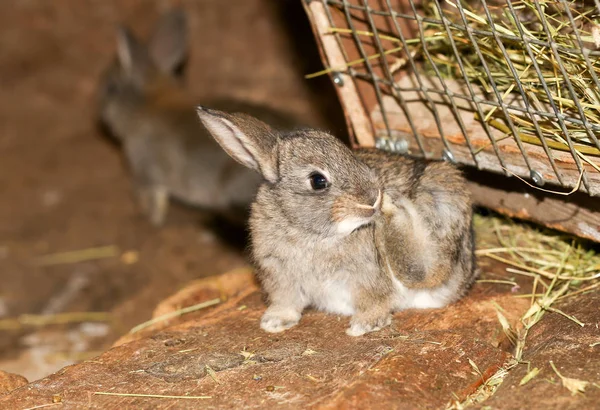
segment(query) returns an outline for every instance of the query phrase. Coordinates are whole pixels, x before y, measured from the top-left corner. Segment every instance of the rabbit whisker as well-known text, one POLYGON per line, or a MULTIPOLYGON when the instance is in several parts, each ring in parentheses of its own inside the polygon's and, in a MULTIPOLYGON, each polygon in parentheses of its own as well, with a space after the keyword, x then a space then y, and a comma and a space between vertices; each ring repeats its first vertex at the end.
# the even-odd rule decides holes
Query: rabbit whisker
POLYGON ((356 209, 357 208, 364 209, 373 209, 374 207, 375 206, 367 205, 359 204, 355 204, 356 209))

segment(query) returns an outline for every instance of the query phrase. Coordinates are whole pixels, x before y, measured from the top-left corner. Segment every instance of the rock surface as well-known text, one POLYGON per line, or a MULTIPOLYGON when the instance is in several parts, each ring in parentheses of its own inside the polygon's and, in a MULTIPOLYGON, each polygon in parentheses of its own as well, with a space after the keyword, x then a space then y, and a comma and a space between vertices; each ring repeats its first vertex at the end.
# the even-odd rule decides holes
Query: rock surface
POLYGON ((0 370, 0 395, 5 394, 17 388, 24 386, 28 384, 28 380, 24 377, 16 374, 5 372, 0 370))
POLYGON ((547 409, 600 409, 600 292, 596 292, 583 298, 575 298, 559 306, 562 311, 575 317, 585 325, 582 327, 558 314, 547 314, 537 326, 531 329, 525 348, 523 360, 530 362, 530 369, 539 368, 539 374, 523 386, 518 385, 527 373, 527 366, 519 366, 510 372, 494 396, 483 404, 492 408, 513 409, 534 408, 547 409), (576 379, 588 383, 584 393, 571 394, 564 386, 560 378, 551 367, 550 361, 552 361, 560 374, 564 377, 576 379))
MULTIPOLYGON (((116 408, 158 409, 227 408, 401 408, 406 409, 443 408, 474 393, 482 383, 512 359, 496 316, 495 304, 502 306, 509 321, 514 321, 529 307, 527 299, 519 298, 495 285, 477 284, 467 298, 445 309, 435 310, 409 310, 395 314, 392 327, 356 339, 345 334, 348 318, 308 311, 298 326, 280 334, 268 334, 260 330, 258 323, 264 308, 260 292, 249 271, 239 271, 228 276, 208 278, 173 296, 155 312, 163 316, 194 300, 191 295, 204 293, 208 299, 220 285, 225 302, 213 308, 192 313, 177 319, 178 323, 160 330, 147 328, 143 334, 122 339, 117 346, 95 359, 69 367, 0 398, 0 408, 25 408, 51 403, 58 395, 64 409, 85 408, 111 409, 116 408), (96 393, 195 396, 190 399, 101 395, 96 393)), ((590 384, 585 393, 574 396, 565 388, 545 379, 558 379, 547 364, 551 358, 566 377, 577 377, 584 369, 587 376, 595 374, 593 382, 599 382, 596 348, 588 346, 598 340, 598 315, 595 308, 600 300, 597 294, 585 303, 565 304, 562 309, 576 316, 587 325, 582 329, 558 314, 552 314, 531 332, 525 355, 543 370, 539 376, 523 387, 517 387, 527 369, 525 365, 513 368, 495 395, 483 404, 498 408, 591 408, 600 398, 600 389, 590 384)), ((155 327, 166 326, 170 322, 162 322, 155 327)))

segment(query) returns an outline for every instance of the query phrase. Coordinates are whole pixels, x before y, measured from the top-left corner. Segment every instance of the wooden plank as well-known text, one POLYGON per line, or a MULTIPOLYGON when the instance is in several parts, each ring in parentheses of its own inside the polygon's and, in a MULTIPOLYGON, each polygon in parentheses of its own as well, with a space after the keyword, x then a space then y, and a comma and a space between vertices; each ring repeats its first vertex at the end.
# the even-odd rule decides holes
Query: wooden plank
MULTIPOLYGON (((374 132, 370 120, 360 99, 353 78, 347 74, 340 74, 343 81, 343 86, 335 86, 339 98, 342 103, 352 139, 360 146, 367 147, 373 147, 375 143, 374 132)), ((307 6, 304 2, 306 12, 310 16, 311 25, 320 45, 320 52, 327 67, 339 67, 341 71, 345 70, 346 64, 346 60, 336 37, 329 32, 330 26, 323 3, 316 1, 312 1, 307 6)))
MULTIPOLYGON (((475 119, 475 113, 469 101, 459 99, 455 100, 473 150, 476 154, 477 164, 467 144, 466 139, 449 104, 438 94, 429 93, 436 106, 442 127, 442 131, 456 162, 500 173, 505 172, 481 123, 475 119)), ((418 132, 426 148, 427 158, 442 159, 442 151, 445 147, 432 112, 416 91, 404 92, 405 98, 409 101, 407 105, 418 132)), ((392 96, 385 96, 383 105, 394 139, 401 138, 409 142, 410 154, 422 157, 415 138, 411 131, 406 114, 392 96)), ((490 128, 506 167, 512 173, 530 180, 530 171, 513 137, 505 139, 505 134, 494 128, 490 128)), ((542 147, 525 143, 526 152, 532 169, 540 173, 546 182, 560 186, 558 179, 545 152, 542 147)), ((580 174, 570 152, 551 150, 563 180, 563 187, 573 188, 577 185, 580 174)), ((588 164, 582 163, 590 185, 590 195, 600 195, 600 173, 588 164)), ((387 136, 387 131, 383 123, 380 106, 376 104, 371 112, 371 118, 378 136, 387 136)), ((462 86, 455 81, 446 80, 446 84, 453 93, 462 93, 462 86)), ((411 75, 406 75, 398 81, 399 86, 409 88, 414 81, 411 75)), ((592 156, 587 157, 600 167, 600 158, 592 156)), ((433 81, 426 85, 431 89, 438 87, 433 81)), ((579 186, 580 190, 584 192, 584 186, 579 186)))
POLYGON ((600 242, 600 200, 591 197, 584 193, 576 193, 568 196, 552 195, 531 188, 515 178, 507 178, 493 173, 467 169, 466 173, 475 203, 480 206, 492 209, 511 217, 534 222, 550 228, 565 232, 594 241, 600 242))

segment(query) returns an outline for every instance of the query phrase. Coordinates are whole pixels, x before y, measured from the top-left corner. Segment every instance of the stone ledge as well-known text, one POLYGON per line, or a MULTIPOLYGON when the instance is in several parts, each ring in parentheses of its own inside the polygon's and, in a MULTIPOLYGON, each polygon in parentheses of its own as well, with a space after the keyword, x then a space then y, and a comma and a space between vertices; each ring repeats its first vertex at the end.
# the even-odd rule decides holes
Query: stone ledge
MULTIPOLYGON (((171 298, 157 312, 163 314, 184 304, 185 300, 199 302, 194 295, 220 288, 215 284, 228 284, 220 289, 229 299, 215 308, 187 315, 162 330, 149 330, 140 339, 122 340, 120 344, 97 358, 66 368, 55 374, 16 390, 0 399, 0 408, 25 408, 52 402, 53 395, 60 395, 64 408, 179 408, 262 408, 277 405, 284 408, 444 408, 452 401, 465 399, 512 357, 503 347, 505 343, 492 301, 504 307, 510 321, 518 317, 528 308, 528 300, 515 298, 501 287, 476 285, 468 297, 446 309, 421 311, 413 310, 396 313, 392 327, 356 339, 345 334, 348 318, 307 311, 299 325, 283 333, 274 335, 263 332, 258 325, 264 306, 258 288, 247 271, 228 278, 218 277, 205 279, 171 298), (97 396, 96 391, 141 394, 211 396, 207 399, 181 399, 97 396)), ((490 401, 497 409, 516 397, 513 385, 523 376, 515 370, 490 401)), ((573 397, 561 386, 548 384, 563 405, 598 399, 598 393, 592 391, 583 398, 573 397)), ((540 327, 538 333, 529 336, 545 343, 542 336, 554 330, 540 327)), ((538 407, 534 401, 521 397, 519 404, 528 408, 538 407)), ((564 318, 552 314, 547 326, 554 320, 564 325, 564 318)), ((531 382, 523 392, 538 388, 538 383, 531 382)), ((532 342, 529 348, 535 351, 536 345, 532 342)))

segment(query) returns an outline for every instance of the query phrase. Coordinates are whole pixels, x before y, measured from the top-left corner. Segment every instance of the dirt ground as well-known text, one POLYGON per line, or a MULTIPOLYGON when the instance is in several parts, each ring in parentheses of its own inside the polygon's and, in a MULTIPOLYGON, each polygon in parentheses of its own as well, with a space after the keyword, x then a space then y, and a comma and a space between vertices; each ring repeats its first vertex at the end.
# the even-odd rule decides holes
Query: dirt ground
MULTIPOLYGON (((23 327, 0 330, 0 369, 21 374, 32 381, 106 348, 123 332, 149 318, 157 303, 193 279, 230 270, 246 263, 243 249, 225 241, 207 227, 210 217, 198 211, 174 205, 163 228, 155 229, 141 216, 132 196, 129 176, 119 149, 104 138, 96 123, 95 98, 98 77, 114 55, 114 28, 118 22, 129 21, 139 33, 147 32, 159 13, 169 7, 169 2, 156 0, 65 1, 22 0, 0 2, 0 216, 0 319, 27 314, 56 314, 64 312, 110 312, 115 320, 110 324, 85 324, 45 328, 23 327), (36 266, 35 259, 44 255, 111 245, 118 247, 120 253, 133 250, 139 257, 136 263, 115 257, 51 266, 36 266)), ((308 82, 301 76, 320 67, 309 27, 299 1, 288 0, 275 2, 267 0, 204 0, 182 2, 190 17, 192 51, 187 73, 188 88, 201 101, 224 96, 268 105, 289 112, 306 124, 326 128, 341 136, 345 125, 328 79, 308 82)))

